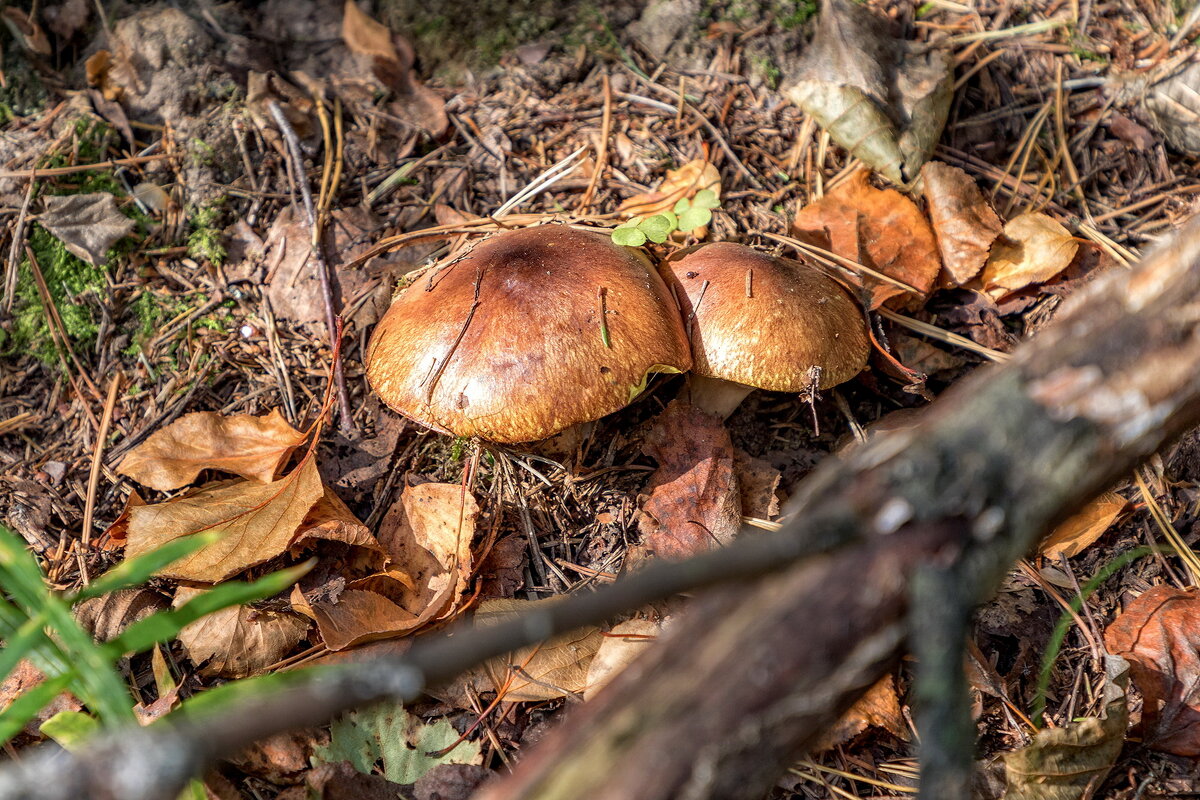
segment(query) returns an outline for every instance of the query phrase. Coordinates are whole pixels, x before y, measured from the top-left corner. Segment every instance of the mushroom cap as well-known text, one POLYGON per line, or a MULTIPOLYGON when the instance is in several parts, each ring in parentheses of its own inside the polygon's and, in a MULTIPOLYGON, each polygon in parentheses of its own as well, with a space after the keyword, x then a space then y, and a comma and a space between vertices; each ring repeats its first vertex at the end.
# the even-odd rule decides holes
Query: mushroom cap
POLYGON ((771 256, 735 243, 706 244, 680 258, 660 264, 660 272, 676 294, 692 344, 693 370, 696 374, 774 391, 801 392, 812 388, 811 368, 820 367, 819 388, 827 388, 851 379, 865 367, 870 348, 864 316, 850 294, 833 279, 802 262, 771 256))
POLYGON ((576 424, 593 420, 625 407, 645 386, 649 373, 685 371, 691 366, 690 348, 677 309, 663 281, 640 251, 615 245, 606 235, 576 230, 564 225, 544 225, 499 233, 421 277, 398 294, 376 328, 367 351, 366 370, 369 382, 387 406, 436 431, 507 444, 544 439, 576 424))

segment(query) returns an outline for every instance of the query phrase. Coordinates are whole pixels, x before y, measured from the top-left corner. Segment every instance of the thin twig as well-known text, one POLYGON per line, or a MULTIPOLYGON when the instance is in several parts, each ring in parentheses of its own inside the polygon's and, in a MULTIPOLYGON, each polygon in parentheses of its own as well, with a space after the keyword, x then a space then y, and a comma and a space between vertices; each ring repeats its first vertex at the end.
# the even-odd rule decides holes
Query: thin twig
MULTIPOLYGON (((275 121, 286 141, 295 176, 300 189, 311 234, 312 249, 320 282, 331 349, 336 352, 338 348, 339 319, 335 309, 334 292, 330 270, 324 255, 321 240, 321 231, 303 163, 303 157, 298 136, 286 118, 277 102, 271 100, 268 106, 275 121)), ((354 426, 341 358, 336 358, 333 365, 340 415, 340 429, 347 434, 354 426)))
POLYGON ((111 380, 97 435, 87 489, 81 535, 84 548, 90 547, 96 498, 103 460, 103 453, 121 381, 121 375, 118 371, 111 380))

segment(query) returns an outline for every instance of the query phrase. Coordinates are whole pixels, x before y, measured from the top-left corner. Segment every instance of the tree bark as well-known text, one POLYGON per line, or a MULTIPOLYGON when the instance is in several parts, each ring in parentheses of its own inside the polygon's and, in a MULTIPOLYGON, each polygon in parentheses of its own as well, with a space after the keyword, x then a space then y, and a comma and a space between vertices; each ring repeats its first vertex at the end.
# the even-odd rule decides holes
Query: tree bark
POLYGON ((907 587, 913 571, 931 563, 958 576, 948 603, 981 602, 994 592, 1007 569, 1047 531, 1200 419, 1200 221, 1193 221, 1133 271, 1114 270, 1071 299, 1056 321, 1001 367, 983 368, 942 397, 917 428, 889 435, 840 459, 830 459, 808 479, 790 509, 813 552, 823 554, 751 586, 725 587, 700 600, 661 641, 519 763, 512 775, 484 789, 482 800, 577 798, 760 798, 820 731, 900 658, 905 648, 907 587))

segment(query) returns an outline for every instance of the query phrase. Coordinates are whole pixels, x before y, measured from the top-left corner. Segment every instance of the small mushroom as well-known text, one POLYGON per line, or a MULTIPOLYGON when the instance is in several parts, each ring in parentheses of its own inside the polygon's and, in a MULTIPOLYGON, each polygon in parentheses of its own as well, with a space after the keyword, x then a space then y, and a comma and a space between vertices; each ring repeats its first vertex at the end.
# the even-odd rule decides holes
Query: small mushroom
POLYGON ((870 349, 864 317, 854 300, 836 281, 803 263, 761 253, 746 246, 732 243, 707 244, 660 265, 661 273, 677 297, 692 348, 693 370, 690 385, 692 403, 726 419, 754 388, 806 394, 845 382, 864 369, 870 349))
POLYGON ((442 264, 401 291, 376 328, 366 354, 367 379, 384 402, 399 413, 439 432, 505 444, 542 440, 575 425, 601 417, 627 406, 644 388, 651 372, 684 372, 692 365, 689 347, 679 315, 661 278, 640 251, 613 244, 607 236, 555 224, 504 232, 491 236, 466 254, 442 264))

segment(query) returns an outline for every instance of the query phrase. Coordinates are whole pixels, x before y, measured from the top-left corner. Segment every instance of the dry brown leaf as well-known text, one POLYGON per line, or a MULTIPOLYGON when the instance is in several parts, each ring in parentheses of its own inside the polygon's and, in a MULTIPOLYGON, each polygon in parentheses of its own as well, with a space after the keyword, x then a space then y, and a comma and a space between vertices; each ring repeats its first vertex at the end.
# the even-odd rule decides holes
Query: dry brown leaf
POLYGON ((831 728, 827 729, 812 748, 814 752, 824 751, 849 741, 870 727, 882 728, 903 741, 909 740, 909 732, 900 705, 893 677, 889 675, 881 679, 842 716, 831 728))
POLYGON ((1195 623, 1200 616, 1200 593, 1162 585, 1151 588, 1131 602, 1104 633, 1108 651, 1129 661, 1132 681, 1143 697, 1141 731, 1145 745, 1154 749, 1190 758, 1200 757, 1200 627, 1195 623))
POLYGON ((1001 220, 983 195, 974 179, 963 170, 933 160, 924 166, 921 173, 924 179, 923 191, 947 280, 950 285, 961 286, 978 275, 988 258, 992 245, 1003 229, 1001 220))
POLYGON ((351 51, 371 60, 372 70, 376 78, 398 96, 398 101, 391 106, 398 114, 435 137, 441 134, 449 124, 443 101, 439 95, 421 84, 413 74, 414 53, 410 45, 383 25, 365 14, 353 0, 345 0, 342 29, 343 40, 351 51))
POLYGON ((1032 212, 1015 217, 1004 226, 1003 234, 994 244, 989 259, 983 270, 981 278, 985 292, 997 299, 1030 285, 1043 283, 1058 275, 1070 265, 1079 248, 1079 244, 1062 224, 1042 213, 1032 212))
POLYGON ((239 415, 225 416, 215 412, 192 412, 151 435, 146 441, 130 450, 116 470, 148 487, 161 491, 169 491, 189 484, 205 469, 215 469, 262 482, 273 481, 280 468, 297 446, 304 441, 306 435, 292 428, 277 409, 264 416, 239 415))
MULTIPOLYGON (((238 679, 260 674, 268 667, 277 662, 303 640, 309 625, 308 621, 293 614, 240 605, 229 607, 205 616, 182 629, 178 637, 193 662, 199 666, 199 675, 238 679)), ((180 585, 173 600, 177 608, 205 591, 180 585)))
POLYGON ((823 0, 813 39, 797 63, 796 71, 785 79, 783 93, 826 129, 834 141, 896 184, 914 181, 939 139, 949 112, 954 80, 949 52, 892 37, 890 20, 864 5, 848 0, 823 0))
POLYGON ((308 458, 294 471, 281 479, 267 484, 239 481, 213 489, 203 489, 189 496, 163 503, 131 508, 125 557, 133 559, 179 537, 203 531, 214 531, 223 534, 219 540, 164 568, 159 574, 169 578, 215 583, 282 554, 293 544, 300 526, 310 510, 325 493, 313 458, 308 458))
POLYGON ((143 588, 135 588, 116 591, 82 601, 73 607, 72 612, 79 623, 99 642, 112 641, 134 623, 168 607, 167 599, 155 591, 143 588))
POLYGON ((336 541, 355 546, 377 549, 378 543, 367 527, 360 521, 343 501, 326 485, 323 495, 311 508, 297 530, 296 545, 304 544, 314 539, 322 539, 336 541))
POLYGON ((1104 705, 1101 718, 1089 717, 1072 721, 1066 727, 1042 729, 1028 746, 1004 755, 1007 788, 1003 800, 1088 800, 1094 796, 1122 752, 1129 715, 1126 696, 1129 666, 1125 659, 1111 655, 1106 657, 1106 679, 1103 692, 1104 705))
POLYGON ((113 194, 106 192, 44 197, 45 211, 37 221, 62 242, 71 253, 93 265, 106 264, 108 250, 120 239, 133 232, 137 224, 118 210, 113 194))
POLYGON ((664 179, 654 191, 633 196, 623 201, 617 211, 628 218, 637 216, 650 216, 672 210, 678 201, 685 198, 690 199, 703 189, 708 189, 714 192, 719 201, 721 194, 721 184, 719 172, 716 167, 705 159, 696 159, 675 170, 669 170, 664 179))
POLYGON ((739 532, 742 522, 741 496, 734 468, 734 453, 728 430, 720 419, 677 399, 660 415, 645 440, 644 451, 660 464, 650 479, 638 523, 644 544, 661 558, 682 559, 728 543, 739 532))
POLYGON ((860 277, 870 294, 870 305, 873 310, 889 299, 901 295, 904 304, 919 305, 929 294, 940 271, 940 258, 932 229, 913 201, 893 189, 880 190, 870 186, 866 170, 858 170, 822 198, 799 211, 793 224, 794 235, 801 240, 861 264, 916 289, 917 296, 908 295, 900 288, 865 274, 860 277))
POLYGON ((135 490, 131 490, 120 515, 105 531, 107 541, 104 546, 106 550, 124 547, 128 531, 130 512, 132 508, 146 505, 145 501, 135 490))
POLYGON ((743 516, 772 521, 780 512, 780 503, 778 493, 781 477, 780 471, 763 460, 752 456, 737 447, 734 456, 734 469, 739 487, 743 516))
MULTIPOLYGON (((598 628, 591 627, 555 637, 543 643, 490 660, 484 665, 495 689, 505 701, 518 702, 550 700, 583 693, 588 687, 588 668, 605 638, 598 628)), ((475 615, 475 626, 480 627, 498 624, 536 608, 538 604, 556 602, 558 597, 535 601, 525 601, 513 599, 497 599, 480 602, 475 615)))
POLYGON ((1114 492, 1107 492, 1091 502, 1080 511, 1056 527, 1039 545, 1040 552, 1048 558, 1057 560, 1061 554, 1070 557, 1080 553, 1103 535, 1126 507, 1127 500, 1114 492))
POLYGON ((656 640, 662 629, 660 622, 645 619, 634 619, 620 623, 603 635, 603 639, 588 668, 584 693, 584 699, 589 701, 593 697, 656 640))
POLYGON ((381 523, 378 541, 391 563, 388 571, 347 583, 345 590, 332 597, 308 597, 308 604, 328 648, 338 650, 363 642, 409 633, 435 620, 448 618, 460 612, 473 568, 471 547, 480 506, 460 484, 427 483, 408 487, 381 523))

